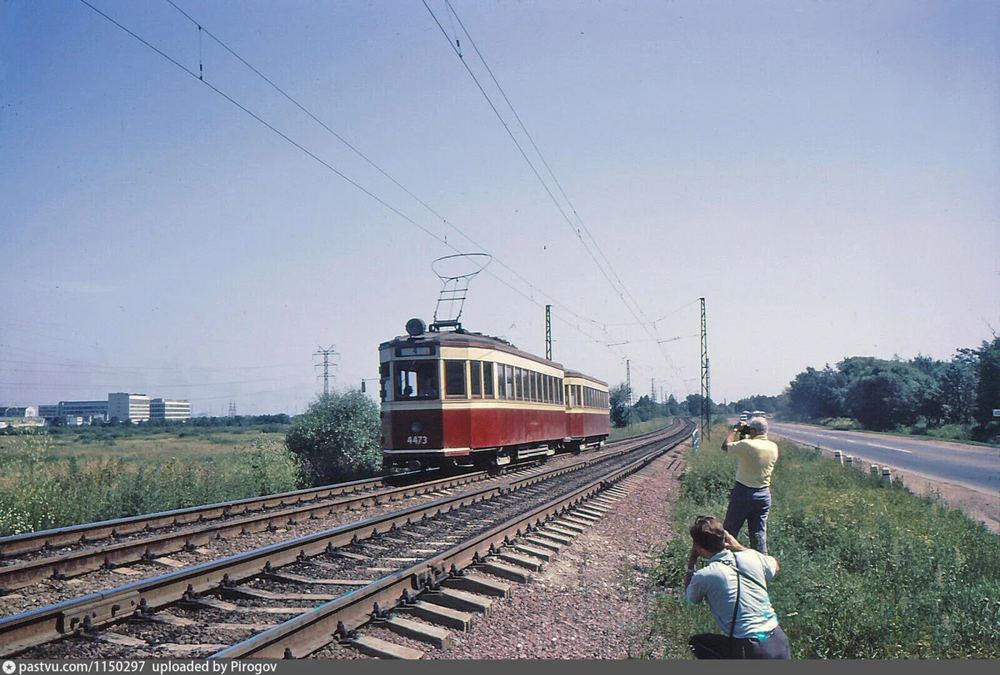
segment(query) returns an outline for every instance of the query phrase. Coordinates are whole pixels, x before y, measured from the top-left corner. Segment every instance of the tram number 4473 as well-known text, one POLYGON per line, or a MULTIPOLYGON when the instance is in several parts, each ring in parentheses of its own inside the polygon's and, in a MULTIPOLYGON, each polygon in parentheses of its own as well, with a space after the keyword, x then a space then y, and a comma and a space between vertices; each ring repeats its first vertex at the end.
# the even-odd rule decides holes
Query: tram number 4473
POLYGON ((429 442, 427 436, 420 436, 414 435, 407 437, 407 443, 413 445, 425 445, 429 442))

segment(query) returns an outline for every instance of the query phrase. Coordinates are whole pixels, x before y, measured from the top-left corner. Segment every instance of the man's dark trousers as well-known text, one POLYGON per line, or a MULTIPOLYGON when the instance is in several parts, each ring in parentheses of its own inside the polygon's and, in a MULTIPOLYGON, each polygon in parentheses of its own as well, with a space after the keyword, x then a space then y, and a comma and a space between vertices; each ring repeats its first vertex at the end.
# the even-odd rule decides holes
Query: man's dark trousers
POLYGON ((688 641, 697 659, 787 659, 791 657, 787 637, 779 625, 771 632, 766 640, 761 641, 751 638, 731 638, 725 635, 708 633, 695 635, 688 641))
POLYGON ((723 528, 737 538, 745 521, 748 525, 751 547, 763 554, 767 555, 766 538, 766 522, 771 503, 771 497, 769 488, 751 488, 737 481, 731 492, 723 528))

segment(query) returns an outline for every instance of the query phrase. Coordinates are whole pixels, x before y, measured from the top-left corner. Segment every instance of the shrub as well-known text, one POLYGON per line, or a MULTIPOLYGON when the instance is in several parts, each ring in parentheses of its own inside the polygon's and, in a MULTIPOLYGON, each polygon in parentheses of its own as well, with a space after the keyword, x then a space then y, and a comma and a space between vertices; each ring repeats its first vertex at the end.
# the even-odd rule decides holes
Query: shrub
POLYGON ((286 437, 286 443, 290 451, 296 454, 303 464, 303 471, 312 485, 317 485, 374 476, 381 472, 381 425, 378 406, 357 389, 321 396, 310 405, 306 413, 295 418, 286 437))

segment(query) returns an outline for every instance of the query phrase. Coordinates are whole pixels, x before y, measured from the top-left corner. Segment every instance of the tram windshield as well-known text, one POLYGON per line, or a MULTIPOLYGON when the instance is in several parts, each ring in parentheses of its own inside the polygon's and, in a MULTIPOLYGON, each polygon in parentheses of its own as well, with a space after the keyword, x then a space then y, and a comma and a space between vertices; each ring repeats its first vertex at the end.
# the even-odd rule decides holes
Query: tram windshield
POLYGON ((415 360, 411 361, 394 361, 394 383, 393 400, 438 399, 440 392, 437 360, 415 360))

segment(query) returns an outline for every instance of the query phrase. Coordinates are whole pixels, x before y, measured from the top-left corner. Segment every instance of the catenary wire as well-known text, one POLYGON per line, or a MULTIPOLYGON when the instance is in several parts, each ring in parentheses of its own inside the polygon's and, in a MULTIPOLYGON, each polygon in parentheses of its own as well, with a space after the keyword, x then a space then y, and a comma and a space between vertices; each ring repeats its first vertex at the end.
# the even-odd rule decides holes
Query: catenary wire
MULTIPOLYGON (((290 144, 353 186, 397 215, 457 253, 462 253, 459 249, 448 243, 446 239, 435 234, 338 170, 318 156, 284 133, 239 102, 209 82, 200 77, 194 72, 123 25, 85 0, 80 0, 80 2, 112 24, 161 56, 192 77, 197 79, 219 95, 290 144)), ((563 320, 569 325, 598 344, 603 344, 619 357, 625 358, 613 349, 607 343, 594 337, 586 331, 569 321, 563 320)), ((497 277, 499 281, 538 307, 543 307, 538 302, 520 290, 515 288, 505 281, 497 277)), ((568 218, 546 185, 546 189, 566 220, 568 218)), ((570 311, 570 313, 597 326, 601 326, 598 322, 581 317, 570 311)), ((602 269, 602 273, 607 278, 606 272, 602 269)), ((595 258, 595 262, 600 269, 600 265, 595 258)), ((525 154, 525 160, 530 161, 525 154)), ((535 171, 541 181, 541 176, 535 171)))
MULTIPOLYGON (((410 190, 333 129, 224 42, 181 8, 172 0, 165 0, 203 33, 214 41, 315 122, 388 180, 445 224, 482 251, 489 253, 488 249, 410 190)), ((536 292, 550 299, 552 303, 578 320, 587 322, 599 327, 600 323, 576 312, 538 288, 497 256, 490 254, 494 260, 523 283, 536 292)), ((487 268, 486 272, 503 283, 503 281, 487 268)))

